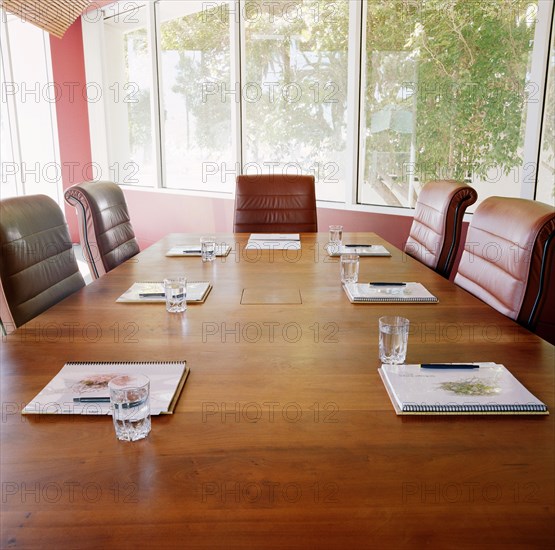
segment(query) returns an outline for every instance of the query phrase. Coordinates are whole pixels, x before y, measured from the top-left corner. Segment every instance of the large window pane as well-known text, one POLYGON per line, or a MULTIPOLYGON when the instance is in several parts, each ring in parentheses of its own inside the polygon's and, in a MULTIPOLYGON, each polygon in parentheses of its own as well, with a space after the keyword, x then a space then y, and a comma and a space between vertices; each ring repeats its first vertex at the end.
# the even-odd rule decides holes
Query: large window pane
POLYGON ((0 198, 23 194, 46 194, 58 202, 63 201, 60 195, 62 175, 56 144, 58 137, 54 130, 55 108, 58 94, 67 93, 67 89, 52 82, 52 75, 45 61, 50 54, 48 34, 33 25, 0 11, 2 17, 1 48, 2 65, 1 70, 1 138, 0 198))
POLYGON ((136 2, 122 4, 122 13, 112 14, 118 5, 114 4, 114 9, 107 9, 108 16, 105 20, 104 30, 107 61, 105 65, 107 80, 104 89, 107 99, 109 144, 110 178, 121 184, 136 185, 155 185, 156 175, 151 109, 152 68, 150 48, 147 33, 147 7, 136 2))
POLYGON ((160 69, 164 163, 164 185, 169 188, 195 189, 214 191, 233 191, 236 171, 232 151, 231 109, 234 102, 228 93, 230 89, 230 27, 229 6, 227 2, 181 1, 168 0, 159 3, 158 16, 161 40, 160 69))
POLYGON ((526 79, 531 60, 537 3, 511 0, 455 1, 429 0, 418 2, 397 2, 375 0, 367 3, 365 90, 363 97, 365 126, 362 130, 363 177, 358 190, 359 202, 399 206, 413 206, 422 183, 434 178, 466 179, 477 189, 481 200, 490 195, 518 196, 520 192, 522 149, 527 100, 537 91, 526 79))
POLYGON ((545 106, 542 129, 542 135, 536 195, 536 199, 551 205, 555 205, 555 28, 552 32, 552 37, 549 60, 549 68, 546 93, 545 106))
POLYGON ((349 7, 351 2, 344 0, 289 0, 270 2, 246 2, 244 6, 246 67, 241 89, 245 119, 243 149, 244 171, 248 173, 302 173, 315 175, 317 198, 321 200, 344 201, 347 169, 346 132, 349 7))

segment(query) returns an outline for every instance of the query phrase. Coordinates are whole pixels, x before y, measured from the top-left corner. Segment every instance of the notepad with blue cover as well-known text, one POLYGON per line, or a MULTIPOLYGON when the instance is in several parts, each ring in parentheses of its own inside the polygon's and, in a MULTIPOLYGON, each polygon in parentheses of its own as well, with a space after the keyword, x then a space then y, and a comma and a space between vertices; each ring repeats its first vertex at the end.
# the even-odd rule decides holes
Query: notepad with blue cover
POLYGON ((469 369, 457 369, 454 363, 451 368, 444 366, 440 368, 423 368, 419 365, 399 365, 383 364, 378 370, 397 415, 435 414, 440 415, 471 414, 531 414, 542 415, 549 414, 547 407, 521 384, 504 365, 493 363, 476 363, 477 368, 469 369))
POLYGON ((352 303, 395 303, 399 302, 406 303, 438 303, 438 298, 427 290, 421 283, 413 282, 401 283, 401 287, 398 283, 388 286, 385 282, 375 286, 370 283, 347 283, 343 285, 345 292, 352 303))

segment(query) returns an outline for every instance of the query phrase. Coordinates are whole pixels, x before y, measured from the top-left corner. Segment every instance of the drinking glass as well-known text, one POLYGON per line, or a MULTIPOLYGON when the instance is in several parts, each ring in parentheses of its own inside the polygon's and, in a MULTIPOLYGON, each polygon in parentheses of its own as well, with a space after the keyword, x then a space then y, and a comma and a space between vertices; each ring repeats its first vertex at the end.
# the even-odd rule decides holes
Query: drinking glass
POLYGON ((340 275, 342 283, 355 283, 358 281, 359 265, 359 255, 350 253, 348 254, 342 254, 340 258, 340 275))
POLYGON ((210 262, 215 260, 216 252, 216 243, 215 238, 211 236, 201 237, 200 241, 201 243, 201 256, 203 262, 210 262))
POLYGON ((174 278, 170 278, 164 279, 164 287, 166 302, 166 308, 169 313, 178 313, 183 312, 187 309, 186 296, 186 289, 187 279, 184 277, 176 277, 174 278))
POLYGON ((150 381, 148 377, 138 374, 129 374, 118 376, 110 380, 108 384, 113 421, 117 439, 124 441, 135 441, 145 438, 149 433, 151 429, 150 402, 150 381))
POLYGON ((337 248, 338 251, 342 243, 342 239, 343 227, 342 225, 329 225, 329 245, 337 248))
POLYGON ((406 358, 409 329, 409 320, 405 318, 397 316, 388 316, 379 318, 379 357, 382 363, 391 364, 403 364, 406 358))

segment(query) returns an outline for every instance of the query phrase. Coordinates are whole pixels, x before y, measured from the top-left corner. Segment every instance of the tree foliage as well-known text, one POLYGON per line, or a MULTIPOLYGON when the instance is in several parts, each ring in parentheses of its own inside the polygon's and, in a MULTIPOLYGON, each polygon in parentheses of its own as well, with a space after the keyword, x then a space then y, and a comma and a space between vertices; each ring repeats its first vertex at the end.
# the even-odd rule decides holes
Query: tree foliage
MULTIPOLYGON (((371 166, 379 154, 392 157, 382 170, 399 171, 399 163, 412 158, 428 178, 438 177, 484 176, 492 166, 500 167, 507 173, 521 163, 522 125, 528 94, 534 92, 534 84, 526 81, 535 25, 534 2, 514 0, 372 0, 363 4, 367 16, 365 80, 361 94, 364 104, 360 130, 366 141, 366 166, 371 166)), ((161 23, 161 50, 180 52, 174 91, 181 94, 195 123, 194 145, 215 151, 228 141, 230 105, 240 98, 246 117, 244 149, 247 157, 277 159, 293 156, 305 164, 324 153, 339 158, 346 148, 347 118, 347 87, 359 84, 347 81, 349 10, 360 8, 360 1, 338 0, 289 0, 281 2, 245 2, 242 14, 251 14, 244 23, 245 81, 240 84, 230 82, 230 18, 236 17, 225 4, 209 16, 203 11, 161 23), (228 91, 207 97, 202 88, 209 82, 228 91), (282 93, 287 87, 298 96, 293 100, 282 93), (273 14, 264 12, 264 6, 273 6, 273 14), (252 100, 257 86, 262 95, 252 100)))

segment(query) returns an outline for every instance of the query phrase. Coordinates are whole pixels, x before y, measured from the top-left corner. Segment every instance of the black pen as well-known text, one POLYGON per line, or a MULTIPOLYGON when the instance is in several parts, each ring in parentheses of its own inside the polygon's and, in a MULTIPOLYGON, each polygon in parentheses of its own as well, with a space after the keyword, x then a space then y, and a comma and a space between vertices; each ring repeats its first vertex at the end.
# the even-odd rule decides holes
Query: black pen
POLYGON ((421 364, 420 366, 421 368, 438 369, 475 369, 479 368, 479 365, 471 364, 443 364, 440 363, 436 364, 421 364))
POLYGON ((110 398, 108 397, 77 397, 72 400, 76 403, 101 403, 110 402, 110 398))
POLYGON ((406 286, 406 283, 402 282, 370 282, 369 285, 374 286, 406 286))
POLYGON ((148 293, 141 293, 140 292, 139 297, 143 298, 154 297, 165 297, 165 293, 156 293, 154 292, 150 293, 146 292, 148 293))
POLYGON ((374 245, 368 244, 346 244, 343 246, 348 247, 371 247, 374 245))

